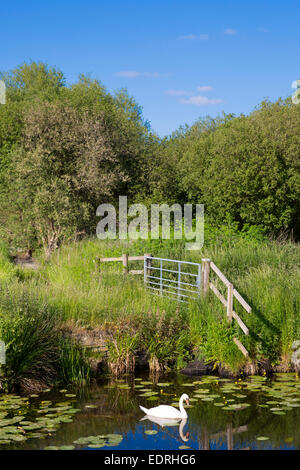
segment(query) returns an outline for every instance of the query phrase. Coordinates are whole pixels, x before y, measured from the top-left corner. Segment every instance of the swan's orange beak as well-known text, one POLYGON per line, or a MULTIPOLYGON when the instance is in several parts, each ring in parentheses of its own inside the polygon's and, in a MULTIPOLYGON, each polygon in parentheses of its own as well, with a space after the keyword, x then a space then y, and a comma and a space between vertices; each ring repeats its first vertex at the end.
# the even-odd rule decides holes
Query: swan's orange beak
POLYGON ((189 399, 186 399, 186 404, 189 405, 189 399))

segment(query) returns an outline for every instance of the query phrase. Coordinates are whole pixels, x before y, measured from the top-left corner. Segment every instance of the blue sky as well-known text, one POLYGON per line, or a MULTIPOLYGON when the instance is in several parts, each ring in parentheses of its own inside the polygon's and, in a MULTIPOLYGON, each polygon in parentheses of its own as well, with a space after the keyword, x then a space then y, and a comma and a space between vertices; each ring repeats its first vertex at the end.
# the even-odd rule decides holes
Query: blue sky
POLYGON ((149 120, 153 129, 161 136, 169 134, 182 124, 191 124, 200 117, 208 115, 216 116, 222 112, 248 113, 267 96, 272 100, 288 96, 293 92, 291 85, 293 80, 300 78, 300 2, 288 0, 221 0, 209 1, 195 0, 103 1, 99 0, 17 1, 1 3, 0 54, 0 70, 8 70, 28 60, 44 61, 63 70, 68 84, 76 81, 79 73, 85 73, 100 80, 111 93, 124 86, 143 108, 144 117, 149 120))

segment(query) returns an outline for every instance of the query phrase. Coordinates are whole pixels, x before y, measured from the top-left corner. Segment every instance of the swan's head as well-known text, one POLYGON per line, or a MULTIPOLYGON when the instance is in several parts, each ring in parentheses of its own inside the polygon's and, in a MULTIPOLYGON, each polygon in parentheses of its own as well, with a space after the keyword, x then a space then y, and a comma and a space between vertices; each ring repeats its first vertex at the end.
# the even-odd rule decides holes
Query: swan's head
POLYGON ((187 394, 183 394, 182 397, 182 399, 187 403, 185 404, 189 405, 189 396, 187 394))

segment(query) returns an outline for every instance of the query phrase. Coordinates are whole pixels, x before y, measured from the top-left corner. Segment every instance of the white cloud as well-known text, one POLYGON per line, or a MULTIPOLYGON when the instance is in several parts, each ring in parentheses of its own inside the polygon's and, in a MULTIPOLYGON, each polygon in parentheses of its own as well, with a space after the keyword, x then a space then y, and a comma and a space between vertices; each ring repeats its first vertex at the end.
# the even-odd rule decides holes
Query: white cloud
POLYGON ((199 86, 198 88, 197 86, 197 91, 203 92, 212 91, 213 89, 213 87, 211 86, 199 86))
POLYGON ((183 90, 168 90, 167 89, 166 94, 170 95, 179 96, 187 95, 188 93, 187 91, 183 90))
POLYGON ((140 75, 147 77, 154 78, 158 78, 162 76, 160 73, 156 72, 144 72, 140 75))
POLYGON ((141 73, 136 71, 121 71, 114 74, 117 76, 131 78, 135 78, 141 75, 141 73))
POLYGON ((223 34, 226 35, 235 35, 237 33, 236 30, 235 30, 231 28, 227 28, 227 30, 226 28, 223 34))
POLYGON ((115 75, 121 77, 132 78, 143 77, 158 78, 164 76, 166 76, 156 72, 142 72, 127 70, 129 71, 124 71, 116 72, 115 75))
POLYGON ((190 35, 186 35, 178 37, 179 40, 192 40, 197 39, 197 35, 193 34, 188 34, 190 35))
POLYGON ((210 99, 204 96, 199 96, 192 96, 189 98, 185 99, 181 99, 180 102, 182 104, 189 104, 198 106, 213 105, 222 103, 224 101, 221 99, 210 99))
POLYGON ((207 40, 209 36, 207 35, 209 34, 198 34, 200 35, 192 34, 187 34, 189 35, 185 35, 178 37, 178 40, 196 40, 198 39, 203 40, 207 40))

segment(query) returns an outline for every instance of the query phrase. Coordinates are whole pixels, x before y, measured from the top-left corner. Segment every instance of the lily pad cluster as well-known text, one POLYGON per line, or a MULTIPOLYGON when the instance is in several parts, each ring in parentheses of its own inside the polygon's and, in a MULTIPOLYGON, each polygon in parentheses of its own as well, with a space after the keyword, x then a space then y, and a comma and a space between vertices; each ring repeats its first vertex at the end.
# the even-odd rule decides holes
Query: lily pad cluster
POLYGON ((96 449, 104 447, 115 447, 119 445, 122 441, 124 437, 120 434, 107 434, 105 435, 101 435, 82 437, 74 441, 74 444, 78 446, 84 446, 89 448, 96 449))
POLYGON ((72 422, 73 416, 80 410, 73 407, 70 401, 63 401, 54 404, 51 400, 42 400, 37 403, 32 401, 40 396, 34 393, 28 397, 4 394, 6 395, 0 395, 0 445, 9 445, 25 441, 29 439, 40 438, 44 438, 55 433, 61 424, 72 422))

